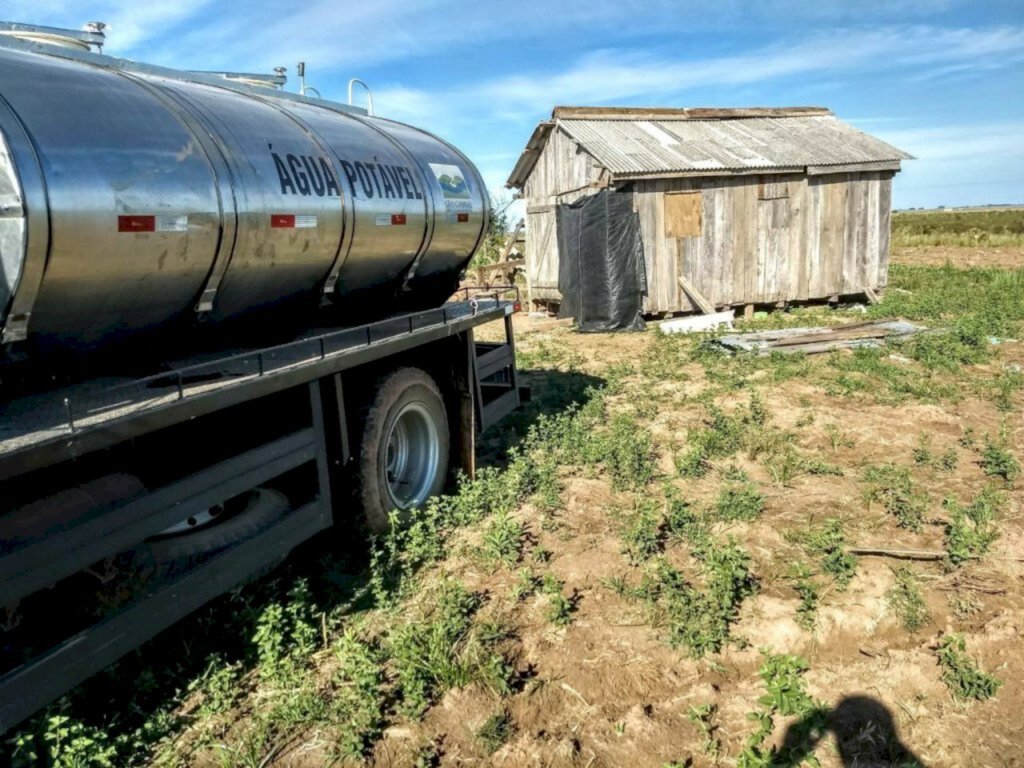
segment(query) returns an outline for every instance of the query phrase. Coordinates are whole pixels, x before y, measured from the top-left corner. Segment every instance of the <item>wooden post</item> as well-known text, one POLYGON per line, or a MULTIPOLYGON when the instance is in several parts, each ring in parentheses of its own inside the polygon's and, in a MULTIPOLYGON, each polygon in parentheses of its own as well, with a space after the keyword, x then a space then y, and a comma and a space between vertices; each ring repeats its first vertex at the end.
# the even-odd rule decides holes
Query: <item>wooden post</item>
POLYGON ((753 319, 755 309, 754 304, 746 304, 744 307, 744 319, 749 320, 753 319))

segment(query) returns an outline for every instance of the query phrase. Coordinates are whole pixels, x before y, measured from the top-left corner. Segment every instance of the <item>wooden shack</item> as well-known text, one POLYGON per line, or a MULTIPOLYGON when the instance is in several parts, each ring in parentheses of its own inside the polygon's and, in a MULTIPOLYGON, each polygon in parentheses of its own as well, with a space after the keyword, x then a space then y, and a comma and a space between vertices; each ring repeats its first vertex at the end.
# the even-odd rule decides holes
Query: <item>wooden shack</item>
POLYGON ((558 301, 559 259, 555 209, 601 189, 631 192, 639 218, 648 290, 643 309, 648 314, 734 306, 828 299, 880 291, 887 283, 892 179, 910 155, 848 125, 823 108, 671 109, 556 107, 551 119, 538 125, 506 183, 525 199, 527 224, 526 263, 528 292, 532 305, 558 301))

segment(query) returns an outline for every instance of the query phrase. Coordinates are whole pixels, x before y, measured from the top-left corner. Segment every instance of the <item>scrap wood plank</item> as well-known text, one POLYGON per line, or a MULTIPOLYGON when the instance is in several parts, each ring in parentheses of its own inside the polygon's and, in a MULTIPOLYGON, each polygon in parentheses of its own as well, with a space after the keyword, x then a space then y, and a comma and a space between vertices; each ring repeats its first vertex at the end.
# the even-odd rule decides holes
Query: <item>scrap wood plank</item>
POLYGON ((775 343, 775 346, 794 346, 844 340, 850 340, 880 338, 894 335, 893 331, 887 329, 871 328, 858 328, 849 330, 839 329, 817 333, 808 333, 803 335, 787 337, 775 343))
POLYGON ((774 352, 811 354, 861 346, 876 346, 888 340, 908 336, 926 330, 922 327, 904 321, 890 319, 846 325, 833 328, 795 328, 756 333, 723 336, 716 341, 731 351, 752 351, 764 356, 774 352))
POLYGON ((685 276, 680 275, 678 279, 680 286, 690 299, 693 304, 699 308, 702 313, 707 314, 715 314, 715 308, 697 289, 685 276))

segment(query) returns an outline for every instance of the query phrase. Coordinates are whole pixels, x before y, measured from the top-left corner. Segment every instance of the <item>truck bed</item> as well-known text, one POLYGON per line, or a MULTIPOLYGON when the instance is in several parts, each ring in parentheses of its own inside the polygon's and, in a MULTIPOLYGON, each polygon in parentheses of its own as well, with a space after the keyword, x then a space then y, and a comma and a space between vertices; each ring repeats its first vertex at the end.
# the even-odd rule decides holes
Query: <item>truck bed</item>
POLYGON ((464 330, 511 314, 513 303, 487 298, 449 303, 437 309, 404 314, 369 324, 339 329, 313 329, 291 342, 266 348, 225 350, 217 354, 176 360, 166 369, 143 378, 105 377, 87 380, 65 388, 14 398, 4 403, 0 415, 0 480, 64 459, 71 458, 145 432, 206 413, 229 404, 271 392, 464 330))

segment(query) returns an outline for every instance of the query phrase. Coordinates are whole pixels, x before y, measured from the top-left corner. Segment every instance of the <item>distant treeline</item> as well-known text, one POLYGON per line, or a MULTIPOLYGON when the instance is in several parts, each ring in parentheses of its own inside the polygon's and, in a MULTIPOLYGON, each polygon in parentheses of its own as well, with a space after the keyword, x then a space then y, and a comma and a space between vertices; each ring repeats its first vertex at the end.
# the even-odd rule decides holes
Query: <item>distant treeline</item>
POLYGON ((1024 246, 1024 208, 1001 210, 944 211, 920 212, 895 212, 892 218, 892 243, 896 246, 1024 246))

